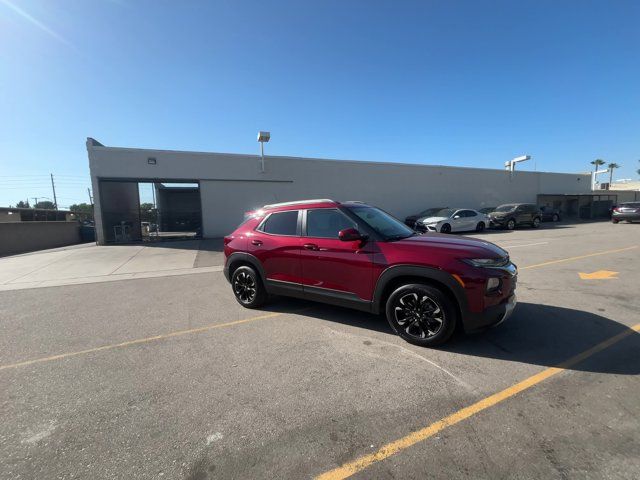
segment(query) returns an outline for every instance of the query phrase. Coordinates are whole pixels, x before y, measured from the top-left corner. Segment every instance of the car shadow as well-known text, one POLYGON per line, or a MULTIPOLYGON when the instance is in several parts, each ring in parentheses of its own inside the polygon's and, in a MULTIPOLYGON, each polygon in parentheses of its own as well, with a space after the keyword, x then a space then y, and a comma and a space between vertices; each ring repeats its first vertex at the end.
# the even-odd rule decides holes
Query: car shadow
MULTIPOLYGON (((627 375, 640 375, 640 364, 637 360, 637 353, 640 349, 640 334, 624 325, 595 313, 561 307, 528 303, 519 303, 511 318, 499 326, 474 334, 457 333, 448 343, 436 349, 457 354, 549 367, 556 366, 617 335, 625 333, 625 338, 607 348, 604 352, 567 367, 570 370, 627 375)), ((296 313, 318 319, 387 334, 395 335, 383 317, 339 307, 294 299, 279 298, 270 304, 267 310, 288 313, 296 313)))

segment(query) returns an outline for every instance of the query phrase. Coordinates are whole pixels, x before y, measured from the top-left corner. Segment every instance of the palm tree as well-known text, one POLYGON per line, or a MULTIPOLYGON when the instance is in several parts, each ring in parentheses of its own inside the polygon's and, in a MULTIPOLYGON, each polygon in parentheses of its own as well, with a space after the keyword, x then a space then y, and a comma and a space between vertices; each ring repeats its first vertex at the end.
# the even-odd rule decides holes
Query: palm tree
POLYGON ((612 178, 614 169, 619 168, 621 166, 616 163, 610 163, 608 164, 609 174, 609 190, 612 182, 612 178))

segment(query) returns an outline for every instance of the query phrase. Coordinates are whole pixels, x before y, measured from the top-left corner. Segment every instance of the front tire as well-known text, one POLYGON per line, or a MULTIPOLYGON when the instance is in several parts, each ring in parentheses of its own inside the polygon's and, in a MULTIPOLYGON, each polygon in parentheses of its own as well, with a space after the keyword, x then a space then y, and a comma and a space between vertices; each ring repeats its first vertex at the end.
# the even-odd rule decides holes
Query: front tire
POLYGON ((559 216, 556 214, 554 214, 552 218, 553 223, 554 222, 558 222, 559 220, 559 216))
POLYGON ((447 223, 446 223, 441 226, 440 232, 446 234, 451 233, 451 225, 447 223))
POLYGON ((392 329, 407 342, 420 346, 430 347, 442 344, 448 340, 454 332, 457 319, 457 311, 454 304, 440 289, 419 283, 400 286, 388 298, 386 304, 386 317, 392 329))
POLYGON ((533 220, 532 225, 533 228, 538 228, 540 225, 540 219, 539 217, 535 217, 533 220))
POLYGON ((233 272, 231 283, 234 295, 236 299, 243 307, 253 309, 261 306, 267 301, 267 294, 260 277, 252 267, 246 266, 241 266, 233 272))

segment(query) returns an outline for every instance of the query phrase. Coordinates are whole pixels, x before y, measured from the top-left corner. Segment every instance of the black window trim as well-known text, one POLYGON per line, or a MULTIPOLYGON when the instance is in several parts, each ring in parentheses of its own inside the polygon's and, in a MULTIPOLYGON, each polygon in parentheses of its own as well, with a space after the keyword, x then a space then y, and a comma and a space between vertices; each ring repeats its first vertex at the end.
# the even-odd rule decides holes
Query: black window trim
POLYGON ((260 232, 262 234, 271 236, 282 237, 301 237, 301 229, 302 223, 301 219, 302 215, 301 214, 302 210, 298 209, 292 209, 290 210, 282 210, 268 213, 262 220, 255 228, 254 231, 260 232), (297 211, 296 234, 292 235, 270 233, 263 230, 263 228, 267 221, 272 215, 282 213, 292 212, 293 211, 297 211))
POLYGON ((360 231, 358 222, 356 222, 340 208, 333 206, 328 207, 320 207, 307 209, 303 209, 302 222, 301 236, 305 238, 323 239, 332 240, 338 240, 338 237, 321 237, 309 236, 307 233, 307 215, 309 211, 316 210, 336 210, 341 214, 348 220, 360 231))

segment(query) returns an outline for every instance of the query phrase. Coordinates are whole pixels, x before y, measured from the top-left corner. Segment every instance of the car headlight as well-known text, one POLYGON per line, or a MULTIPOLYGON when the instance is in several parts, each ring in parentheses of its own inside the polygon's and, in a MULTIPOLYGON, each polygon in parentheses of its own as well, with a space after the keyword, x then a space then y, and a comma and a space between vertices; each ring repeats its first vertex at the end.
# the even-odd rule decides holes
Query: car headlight
POLYGON ((507 256, 502 258, 490 258, 468 259, 461 259, 466 263, 475 267, 493 268, 498 267, 502 267, 508 264, 509 260, 507 256))

